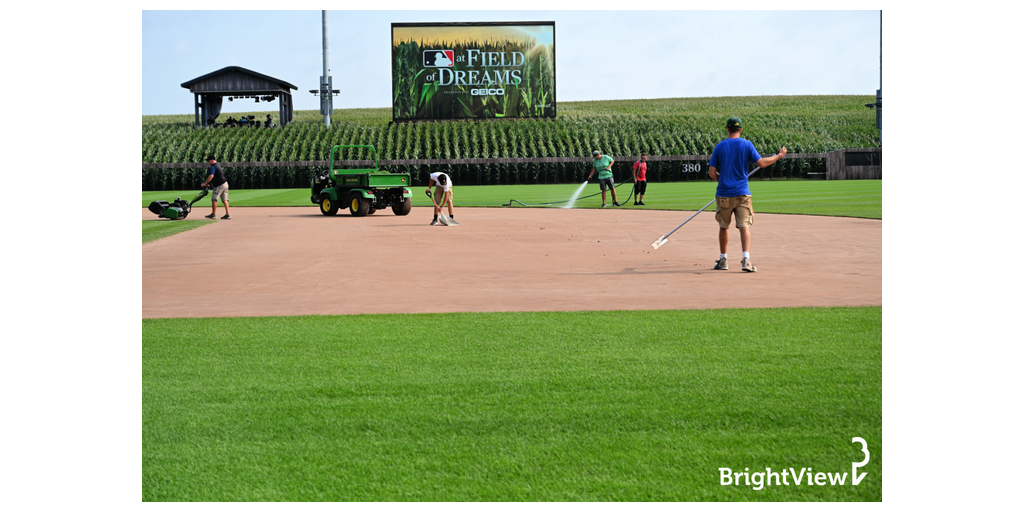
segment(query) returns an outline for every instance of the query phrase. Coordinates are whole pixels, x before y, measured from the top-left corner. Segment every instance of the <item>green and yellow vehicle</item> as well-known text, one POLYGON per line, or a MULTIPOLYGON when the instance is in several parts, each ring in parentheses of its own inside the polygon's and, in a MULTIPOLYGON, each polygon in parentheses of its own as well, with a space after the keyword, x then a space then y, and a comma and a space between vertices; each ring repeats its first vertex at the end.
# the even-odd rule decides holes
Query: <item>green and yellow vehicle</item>
POLYGON ((379 169, 377 153, 373 145, 337 145, 332 148, 328 168, 314 175, 311 181, 311 202, 319 205, 322 215, 334 216, 342 205, 347 205, 352 215, 358 217, 373 213, 389 206, 397 216, 410 214, 412 204, 411 175, 407 173, 390 173, 379 169), (361 159, 343 159, 340 157, 352 154, 367 156, 367 149, 373 160, 361 159), (353 165, 357 168, 347 168, 353 165))

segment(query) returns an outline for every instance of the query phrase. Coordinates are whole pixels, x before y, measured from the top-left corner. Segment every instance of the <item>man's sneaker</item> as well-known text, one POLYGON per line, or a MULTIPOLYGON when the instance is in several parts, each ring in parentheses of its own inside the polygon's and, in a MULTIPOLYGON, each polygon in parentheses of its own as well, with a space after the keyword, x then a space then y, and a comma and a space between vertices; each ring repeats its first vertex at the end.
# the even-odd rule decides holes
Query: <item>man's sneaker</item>
POLYGON ((755 272, 758 270, 751 263, 748 258, 744 257, 741 261, 742 270, 746 272, 755 272))
POLYGON ((646 204, 641 201, 640 203, 639 201, 639 205, 647 206, 646 205, 646 204))
POLYGON ((616 202, 613 202, 613 205, 616 207, 621 207, 622 205, 616 202))
POLYGON ((211 214, 205 216, 206 219, 210 219, 213 220, 216 218, 215 214, 211 213, 211 214))
POLYGON ((226 214, 220 218, 223 220, 229 220, 231 219, 230 215, 226 214))
POLYGON ((435 217, 430 224, 431 225, 437 225, 438 223, 438 221, 435 217))
POLYGON ((605 208, 609 207, 610 206, 606 204, 602 204, 602 207, 605 208))
POLYGON ((720 258, 721 259, 717 260, 714 268, 716 270, 728 270, 728 268, 726 258, 720 258))

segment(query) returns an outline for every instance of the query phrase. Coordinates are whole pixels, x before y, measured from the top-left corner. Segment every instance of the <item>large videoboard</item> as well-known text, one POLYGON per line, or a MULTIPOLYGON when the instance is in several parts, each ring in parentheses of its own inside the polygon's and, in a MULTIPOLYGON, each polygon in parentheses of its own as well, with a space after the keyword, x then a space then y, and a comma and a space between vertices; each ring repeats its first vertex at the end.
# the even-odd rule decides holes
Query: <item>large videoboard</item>
POLYGON ((392 47, 393 121, 413 121, 421 120, 556 117, 555 84, 555 43, 553 22, 426 23, 392 23, 392 47))

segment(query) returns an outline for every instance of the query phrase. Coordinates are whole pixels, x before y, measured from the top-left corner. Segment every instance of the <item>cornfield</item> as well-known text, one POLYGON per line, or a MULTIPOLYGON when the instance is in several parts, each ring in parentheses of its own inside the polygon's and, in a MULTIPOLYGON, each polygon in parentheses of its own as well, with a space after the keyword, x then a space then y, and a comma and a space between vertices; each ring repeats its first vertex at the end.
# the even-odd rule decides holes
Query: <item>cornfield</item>
MULTIPOLYGON (((283 128, 195 128, 192 116, 142 116, 142 163, 197 163, 196 169, 143 169, 143 190, 190 188, 202 180, 205 156, 213 155, 221 162, 283 162, 327 160, 333 144, 374 144, 381 160, 483 158, 587 157, 595 148, 608 155, 709 155, 718 141, 725 137, 724 120, 734 115, 744 119, 744 136, 764 155, 772 155, 784 144, 791 153, 820 153, 849 147, 879 147, 873 112, 862 105, 873 100, 873 96, 803 96, 663 99, 559 103, 559 118, 484 120, 458 120, 412 123, 391 123, 391 108, 337 110, 327 130, 318 111, 296 111, 295 121, 283 128)), ((442 166, 456 184, 508 184, 581 182, 589 171, 587 162, 547 164, 467 164, 442 166)), ((310 176, 316 169, 305 167, 231 167, 224 169, 233 188, 299 188, 308 186, 310 176)), ((648 178, 652 181, 708 180, 705 161, 703 172, 693 172, 693 162, 649 162, 648 178)), ((801 177, 808 171, 824 171, 824 160, 784 160, 759 173, 761 179, 801 177)), ((410 172, 417 186, 439 166, 387 166, 385 170, 410 172)), ((613 169, 619 182, 630 178, 632 162, 617 161, 613 169)))

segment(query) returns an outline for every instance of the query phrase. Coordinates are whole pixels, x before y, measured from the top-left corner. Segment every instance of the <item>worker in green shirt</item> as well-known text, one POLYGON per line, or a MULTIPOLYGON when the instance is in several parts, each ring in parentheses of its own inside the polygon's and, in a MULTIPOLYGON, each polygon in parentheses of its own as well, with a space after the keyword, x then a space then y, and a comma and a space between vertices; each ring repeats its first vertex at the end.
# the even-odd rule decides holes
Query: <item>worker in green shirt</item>
POLYGON ((606 198, 606 190, 610 188, 613 199, 613 205, 617 207, 622 206, 618 203, 614 185, 613 174, 611 170, 614 159, 610 156, 606 155, 602 155, 600 151, 594 149, 593 154, 593 168, 587 179, 588 182, 596 170, 598 173, 598 179, 602 195, 602 207, 607 207, 606 198))

